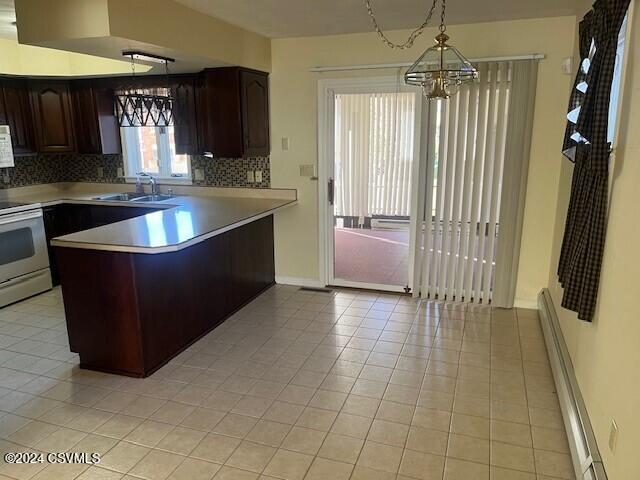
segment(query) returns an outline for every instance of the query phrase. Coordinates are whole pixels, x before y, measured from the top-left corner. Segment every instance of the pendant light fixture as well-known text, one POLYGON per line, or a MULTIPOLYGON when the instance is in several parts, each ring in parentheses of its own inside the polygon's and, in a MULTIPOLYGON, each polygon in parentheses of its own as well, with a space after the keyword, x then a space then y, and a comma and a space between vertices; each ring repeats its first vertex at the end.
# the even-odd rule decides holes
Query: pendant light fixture
POLYGON ((124 51, 123 56, 130 57, 131 61, 134 89, 118 92, 115 96, 115 108, 120 127, 140 127, 145 126, 164 127, 173 125, 173 99, 169 82, 169 72, 168 63, 174 61, 174 59, 136 51, 124 51), (146 89, 135 86, 135 59, 155 62, 164 64, 166 77, 166 88, 161 88, 146 89))
MULTIPOLYGON (((439 28, 439 33, 435 38, 436 44, 425 51, 404 75, 405 84, 420 86, 425 96, 430 99, 447 99, 458 91, 460 85, 474 81, 478 76, 478 72, 468 60, 454 47, 448 44, 449 37, 446 33, 445 17, 446 9, 446 0, 440 0, 441 6, 441 20, 439 28)), ((400 49, 410 48, 417 37, 423 33, 435 10, 438 0, 434 0, 423 23, 411 33, 408 39, 402 45, 391 42, 381 30, 375 18, 371 5, 371 0, 363 0, 376 31, 384 43, 391 48, 400 49)))

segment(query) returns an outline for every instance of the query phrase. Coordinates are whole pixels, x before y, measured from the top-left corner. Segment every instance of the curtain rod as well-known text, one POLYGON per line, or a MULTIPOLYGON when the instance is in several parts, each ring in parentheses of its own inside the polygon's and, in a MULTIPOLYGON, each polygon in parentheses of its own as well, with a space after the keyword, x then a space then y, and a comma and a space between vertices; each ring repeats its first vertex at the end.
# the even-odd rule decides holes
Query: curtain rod
MULTIPOLYGON (((377 69, 400 68, 412 66, 413 62, 401 62, 399 63, 375 64, 349 65, 343 66, 322 66, 314 67, 309 69, 310 72, 320 72, 343 71, 360 70, 377 69)), ((485 57, 469 59, 471 63, 494 61, 514 61, 521 60, 542 59, 546 58, 544 54, 527 54, 523 55, 506 56, 494 57, 485 57)))

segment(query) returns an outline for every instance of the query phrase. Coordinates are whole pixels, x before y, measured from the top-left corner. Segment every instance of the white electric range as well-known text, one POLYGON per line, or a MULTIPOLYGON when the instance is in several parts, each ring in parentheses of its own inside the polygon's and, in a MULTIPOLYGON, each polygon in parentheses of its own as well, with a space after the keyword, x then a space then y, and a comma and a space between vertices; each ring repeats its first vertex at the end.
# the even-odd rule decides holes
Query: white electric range
POLYGON ((42 208, 38 202, 30 204, 4 201, 0 201, 0 307, 7 305, 52 288, 42 208))

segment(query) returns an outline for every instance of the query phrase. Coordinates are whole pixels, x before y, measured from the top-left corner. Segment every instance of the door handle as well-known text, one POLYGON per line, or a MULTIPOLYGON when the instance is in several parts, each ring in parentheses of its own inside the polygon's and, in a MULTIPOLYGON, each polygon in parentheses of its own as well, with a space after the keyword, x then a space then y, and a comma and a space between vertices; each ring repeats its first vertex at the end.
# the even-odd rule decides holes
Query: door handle
POLYGON ((331 176, 328 180, 328 200, 330 205, 334 205, 334 180, 331 176))
POLYGON ((5 225, 38 218, 43 215, 41 210, 35 210, 37 211, 19 213, 11 214, 2 216, 0 220, 0 225, 5 225))

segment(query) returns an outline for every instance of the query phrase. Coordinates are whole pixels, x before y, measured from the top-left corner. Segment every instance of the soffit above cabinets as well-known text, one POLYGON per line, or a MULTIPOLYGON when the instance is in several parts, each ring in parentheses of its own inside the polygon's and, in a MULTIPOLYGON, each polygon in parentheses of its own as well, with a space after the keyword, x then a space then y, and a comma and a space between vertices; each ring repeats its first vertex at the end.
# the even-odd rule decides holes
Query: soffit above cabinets
MULTIPOLYGON (((175 0, 179 3, 243 28, 272 38, 325 35, 364 32, 371 32, 371 24, 362 0, 263 0, 257 2, 253 0, 175 0)), ((452 0, 447 3, 447 19, 449 24, 457 24, 569 15, 575 15, 576 0, 452 0)), ((384 30, 415 28, 423 18, 431 4, 431 0, 372 0, 372 6, 384 30)), ((439 10, 435 11, 434 26, 439 19, 439 10)))
MULTIPOLYGON (((172 73, 195 71, 210 67, 237 65, 268 72, 271 67, 271 50, 270 39, 187 7, 173 0, 134 1, 126 0, 55 0, 53 9, 51 0, 23 0, 15 3, 19 43, 28 45, 52 48, 102 57, 121 60, 123 50, 136 50, 177 59, 171 66, 172 73)), ((160 73, 157 69, 152 68, 151 72, 160 73)))

